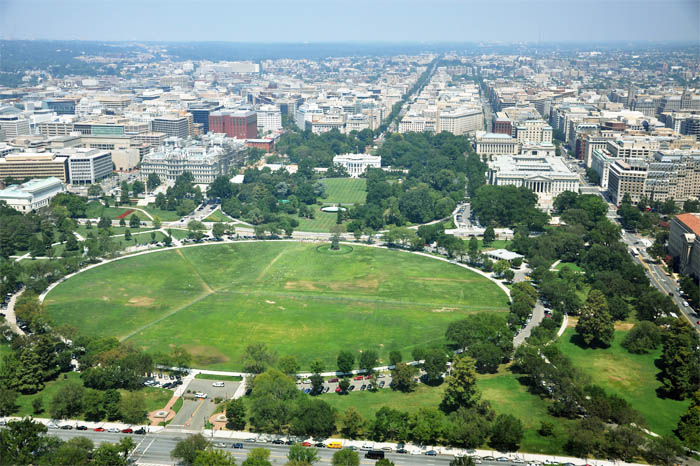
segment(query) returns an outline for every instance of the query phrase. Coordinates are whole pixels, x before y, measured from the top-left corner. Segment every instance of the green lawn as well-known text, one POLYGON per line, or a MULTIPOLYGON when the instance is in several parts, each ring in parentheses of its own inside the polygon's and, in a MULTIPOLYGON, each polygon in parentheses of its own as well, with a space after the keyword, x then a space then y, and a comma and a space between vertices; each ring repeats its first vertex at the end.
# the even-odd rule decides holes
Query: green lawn
POLYGON ((241 381, 243 377, 237 376, 231 376, 211 374, 201 373, 195 374, 195 379, 213 380, 218 381, 241 381))
POLYGON ((251 342, 264 342, 280 355, 295 354, 305 369, 313 359, 321 358, 327 367, 333 367, 339 349, 376 349, 384 360, 393 348, 408 353, 417 345, 443 341, 445 329, 449 323, 471 312, 507 312, 507 297, 495 284, 476 274, 454 265, 411 254, 356 245, 350 254, 335 255, 319 252, 315 244, 280 242, 258 242, 215 245, 149 254, 118 261, 86 271, 59 285, 49 294, 46 301, 50 317, 56 324, 71 323, 87 334, 117 336, 152 351, 161 351, 173 344, 183 345, 194 355, 194 368, 237 369, 241 367, 240 355, 251 342))
POLYGON ((488 250, 493 249, 505 249, 510 242, 507 240, 495 240, 488 245, 489 246, 484 246, 482 238, 478 240, 479 244, 479 248, 488 250))
MULTIPOLYGON (((179 239, 183 239, 188 237, 189 233, 189 231, 185 229, 179 229, 174 228, 170 229, 170 234, 171 234, 173 238, 179 239)), ((168 229, 166 229, 167 233, 168 229)))
MULTIPOLYGON (((86 217, 93 219, 99 218, 104 216, 111 219, 115 219, 124 213, 131 209, 127 207, 105 207, 101 202, 97 201, 92 201, 88 203, 86 211, 86 217)), ((126 216, 125 219, 128 223, 129 216, 126 216)), ((139 217, 143 217, 142 213, 139 217)), ((135 211, 135 212, 140 214, 140 212, 135 211)))
POLYGON ((226 223, 230 222, 234 222, 234 220, 219 209, 209 215, 204 221, 207 222, 222 222, 226 223))
POLYGON ((589 374, 594 382, 607 390, 624 398, 645 417, 651 431, 661 434, 670 434, 676 426, 678 420, 688 407, 689 401, 679 401, 658 398, 655 390, 662 384, 655 378, 659 371, 653 362, 660 357, 661 349, 645 355, 631 354, 620 345, 627 332, 616 330, 614 342, 609 349, 584 349, 570 341, 575 329, 567 329, 557 343, 562 351, 570 357, 574 365, 589 374))
POLYGON ((352 205, 356 203, 361 204, 365 204, 366 194, 366 180, 362 178, 329 178, 320 180, 326 187, 326 191, 327 197, 322 200, 327 204, 345 204, 352 205))
POLYGON ((314 209, 315 218, 313 219, 302 218, 297 215, 291 215, 291 217, 296 218, 300 224, 296 229, 297 231, 316 232, 329 232, 332 226, 336 225, 337 217, 337 213, 330 213, 321 211, 319 206, 313 204, 310 208, 314 209))
POLYGON ((173 395, 173 391, 168 389, 153 387, 144 387, 141 391, 144 395, 146 403, 146 410, 149 412, 164 408, 173 395))
POLYGON ((556 265, 555 270, 559 271, 565 266, 566 266, 570 269, 575 272, 583 272, 583 268, 582 270, 576 263, 568 262, 560 262, 560 263, 556 265))
MULTIPOLYGON (((144 207, 138 207, 141 209, 149 213, 153 217, 157 216, 161 221, 178 221, 181 217, 174 211, 168 211, 159 209, 154 206, 154 204, 150 204, 144 207)), ((141 213, 139 212, 141 218, 146 217, 141 213)))

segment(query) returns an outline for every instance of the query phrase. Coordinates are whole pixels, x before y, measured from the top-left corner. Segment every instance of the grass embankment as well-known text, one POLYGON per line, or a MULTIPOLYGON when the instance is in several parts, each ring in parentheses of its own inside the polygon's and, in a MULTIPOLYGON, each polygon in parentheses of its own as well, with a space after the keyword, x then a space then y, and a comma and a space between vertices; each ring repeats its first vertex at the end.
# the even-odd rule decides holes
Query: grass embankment
POLYGON ((195 375, 195 379, 213 380, 218 381, 241 381, 243 377, 239 376, 235 376, 219 375, 213 374, 199 373, 195 375))

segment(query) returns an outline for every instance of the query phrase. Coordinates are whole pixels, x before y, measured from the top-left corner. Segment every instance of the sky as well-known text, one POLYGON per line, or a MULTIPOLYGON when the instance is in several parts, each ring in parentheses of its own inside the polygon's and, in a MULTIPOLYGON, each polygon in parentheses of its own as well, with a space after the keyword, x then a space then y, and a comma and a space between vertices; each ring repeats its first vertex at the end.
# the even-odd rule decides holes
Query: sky
POLYGON ((249 42, 451 42, 693 41, 700 43, 700 0, 203 0, 0 0, 0 39, 63 39, 125 41, 216 41, 249 42))

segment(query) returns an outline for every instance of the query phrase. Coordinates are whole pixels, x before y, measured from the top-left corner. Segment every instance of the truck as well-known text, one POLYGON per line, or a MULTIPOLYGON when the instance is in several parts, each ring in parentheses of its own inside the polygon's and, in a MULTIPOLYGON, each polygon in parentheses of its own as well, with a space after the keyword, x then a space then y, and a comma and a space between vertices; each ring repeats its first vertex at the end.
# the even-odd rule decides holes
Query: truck
POLYGON ((342 442, 338 441, 332 441, 327 444, 328 448, 335 449, 341 449, 342 447, 342 442))
POLYGON ((380 459, 384 459, 385 456, 384 451, 380 450, 370 450, 365 454, 365 458, 370 459, 376 459, 374 460, 380 459))

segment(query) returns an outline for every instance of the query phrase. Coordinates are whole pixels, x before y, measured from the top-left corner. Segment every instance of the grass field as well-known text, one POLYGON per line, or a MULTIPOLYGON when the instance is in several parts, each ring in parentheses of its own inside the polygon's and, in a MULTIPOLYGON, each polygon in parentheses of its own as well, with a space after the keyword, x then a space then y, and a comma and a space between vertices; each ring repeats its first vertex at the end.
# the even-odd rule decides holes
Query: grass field
POLYGON ((655 378, 659 371, 653 362, 660 357, 661 349, 645 355, 631 354, 620 345, 627 331, 616 331, 614 341, 609 349, 583 349, 570 340, 576 331, 570 327, 558 341, 559 348, 571 358, 574 365, 589 374, 593 381, 607 390, 624 398, 636 409, 640 411, 647 421, 650 430, 659 434, 670 434, 676 426, 678 420, 688 407, 689 401, 679 401, 658 398, 655 390, 662 384, 655 378))
POLYGON ((365 204, 366 194, 366 180, 362 178, 329 178, 320 180, 326 187, 326 191, 327 197, 322 201, 327 204, 343 204, 352 205, 356 203, 361 204, 365 204))
POLYGON ((296 218, 300 224, 296 229, 297 231, 316 232, 329 232, 332 226, 336 225, 337 217, 337 213, 330 213, 321 211, 319 206, 314 205, 309 207, 314 208, 315 218, 313 219, 309 219, 300 217, 297 215, 292 215, 291 217, 296 218))
POLYGON ((241 381, 243 377, 237 376, 231 376, 211 374, 201 373, 195 374, 195 379, 213 380, 220 381, 241 381))
POLYGON ((211 213, 204 221, 207 222, 222 222, 226 223, 235 221, 231 218, 219 209, 211 213))
POLYGON ((240 355, 251 342, 264 342, 280 355, 295 354, 305 369, 314 358, 321 358, 327 367, 333 367, 339 349, 376 349, 384 359, 393 348, 408 353, 416 345, 443 341, 447 324, 469 313, 488 311, 507 312, 507 297, 494 283, 460 267, 408 253, 358 246, 350 254, 332 255, 317 251, 317 245, 285 242, 261 242, 204 246, 138 256, 86 271, 57 286, 46 298, 50 316, 56 324, 71 323, 89 335, 114 335, 150 350, 161 351, 173 344, 182 345, 194 355, 194 367, 237 369, 241 367, 240 355))
MULTIPOLYGON (((189 233, 189 231, 185 229, 179 229, 174 228, 170 229, 170 234, 171 234, 173 238, 179 239, 183 239, 188 237, 189 233)), ((167 233, 168 229, 166 229, 167 233)))
POLYGON ((583 269, 575 263, 569 262, 560 262, 560 263, 556 265, 555 270, 559 271, 565 266, 566 266, 570 269, 575 272, 583 272, 583 269))
MULTIPOLYGON (((97 201, 92 201, 88 203, 86 211, 86 218, 96 219, 100 218, 104 216, 111 219, 115 219, 124 213, 131 209, 127 207, 105 207, 101 202, 97 201)), ((128 223, 129 216, 126 216, 125 219, 128 223)), ((140 215, 141 218, 144 215, 140 215)), ((137 213, 141 213, 136 211, 135 211, 137 213)))

